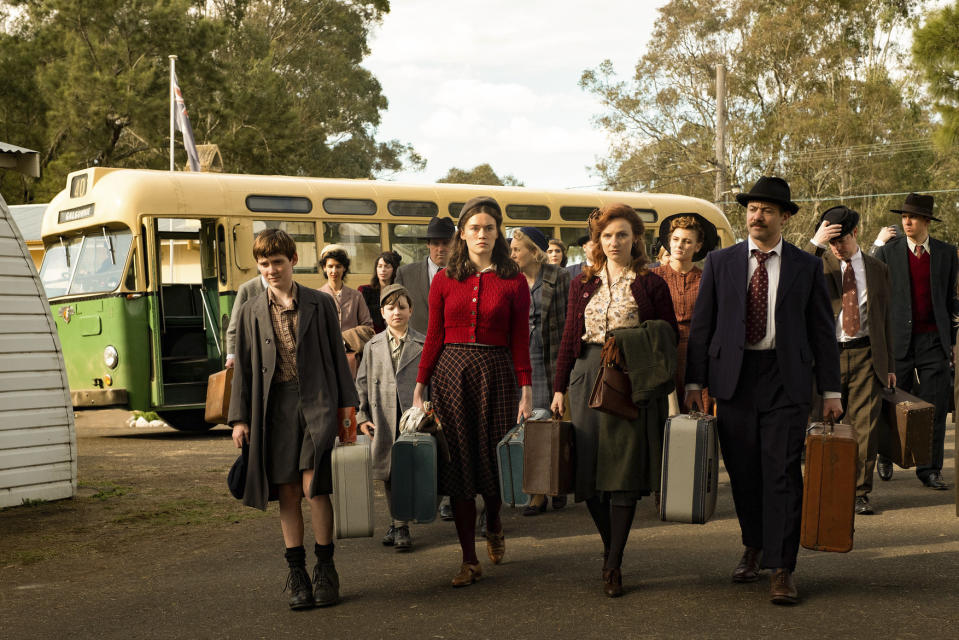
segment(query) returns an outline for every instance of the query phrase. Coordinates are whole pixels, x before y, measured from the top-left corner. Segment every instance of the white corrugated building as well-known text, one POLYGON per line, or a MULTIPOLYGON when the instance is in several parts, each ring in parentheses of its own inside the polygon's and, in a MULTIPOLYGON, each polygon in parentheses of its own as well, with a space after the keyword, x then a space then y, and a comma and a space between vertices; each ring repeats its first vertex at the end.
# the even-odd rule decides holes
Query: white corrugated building
MULTIPOLYGON (((50 500, 73 497, 77 487, 77 451, 73 413, 59 340, 44 291, 29 253, 5 203, 0 196, 0 507, 19 505, 26 500, 50 500)), ((0 147, 0 155, 8 151, 9 145, 0 147)), ((28 151, 15 147, 17 154, 28 151)))

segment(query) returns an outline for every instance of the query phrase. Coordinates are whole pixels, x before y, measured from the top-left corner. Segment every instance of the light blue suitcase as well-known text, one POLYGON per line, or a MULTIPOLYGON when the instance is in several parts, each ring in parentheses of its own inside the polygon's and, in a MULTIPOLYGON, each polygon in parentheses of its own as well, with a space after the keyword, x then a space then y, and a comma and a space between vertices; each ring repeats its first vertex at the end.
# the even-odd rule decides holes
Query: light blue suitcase
POLYGON ((392 516, 395 520, 422 523, 432 522, 435 518, 438 504, 437 483, 437 448, 435 439, 431 434, 415 432, 401 434, 394 443, 391 452, 391 468, 392 516))
POLYGON ((525 424, 519 424, 510 430, 497 446, 497 455, 501 496, 503 503, 512 507, 524 507, 529 505, 531 497, 522 491, 523 480, 524 454, 525 424))

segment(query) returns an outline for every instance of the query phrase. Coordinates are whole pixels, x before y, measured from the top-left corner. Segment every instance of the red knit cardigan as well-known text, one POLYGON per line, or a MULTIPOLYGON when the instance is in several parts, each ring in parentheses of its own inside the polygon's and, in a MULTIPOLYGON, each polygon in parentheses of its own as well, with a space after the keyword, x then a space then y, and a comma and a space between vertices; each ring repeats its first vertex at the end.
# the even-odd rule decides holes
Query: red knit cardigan
MULTIPOLYGON (((585 309, 592 296, 599 288, 601 281, 598 276, 594 276, 584 284, 581 277, 575 277, 570 285, 569 299, 563 335, 559 350, 554 379, 554 392, 567 392, 568 385, 571 371, 582 349, 582 337, 585 332, 585 309)), ((670 323, 678 339, 678 326, 668 286, 661 277, 650 271, 632 281, 631 290, 638 307, 640 321, 659 319, 670 323)))
POLYGON ((502 279, 493 271, 471 275, 461 282, 447 276, 444 269, 437 273, 430 286, 428 328, 419 366, 417 382, 428 384, 444 345, 452 343, 474 343, 510 347, 518 385, 523 386, 531 385, 531 369, 529 347, 529 316, 530 294, 525 277, 521 274, 509 279, 502 279))

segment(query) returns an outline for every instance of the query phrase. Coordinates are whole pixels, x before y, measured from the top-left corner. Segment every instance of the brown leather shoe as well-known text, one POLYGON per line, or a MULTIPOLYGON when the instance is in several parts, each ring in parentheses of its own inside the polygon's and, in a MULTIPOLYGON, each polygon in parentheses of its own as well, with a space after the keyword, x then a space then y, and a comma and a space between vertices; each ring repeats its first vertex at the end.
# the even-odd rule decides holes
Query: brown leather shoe
POLYGON ((770 594, 772 603, 783 605, 791 605, 798 603, 798 594, 792 574, 788 569, 776 569, 772 576, 770 594))
POLYGON ((481 568, 479 563, 471 564, 464 562, 461 566, 460 570, 452 581, 452 587, 460 587, 469 586, 481 578, 482 574, 481 568))
POLYGON ((763 550, 746 546, 742 557, 732 575, 732 581, 738 583, 745 583, 754 582, 759 579, 759 561, 763 550))
POLYGON ((496 533, 487 532, 486 538, 487 540, 487 549, 490 560, 495 564, 499 564, 502 560, 505 554, 506 546, 504 532, 496 533))
POLYGON ((620 597, 623 593, 621 571, 618 567, 613 569, 603 569, 604 592, 609 597, 620 597))

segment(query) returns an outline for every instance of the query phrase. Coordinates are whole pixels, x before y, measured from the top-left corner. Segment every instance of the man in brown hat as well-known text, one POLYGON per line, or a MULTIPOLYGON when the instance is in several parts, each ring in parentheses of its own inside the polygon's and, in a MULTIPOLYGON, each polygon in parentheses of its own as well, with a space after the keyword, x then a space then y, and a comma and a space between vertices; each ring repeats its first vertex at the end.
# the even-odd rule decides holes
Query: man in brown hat
POLYGON ((840 371, 845 417, 844 421, 854 426, 859 444, 858 471, 855 510, 860 516, 875 513, 868 499, 872 488, 878 445, 878 428, 882 403, 882 388, 895 386, 896 378, 891 338, 890 285, 888 269, 885 264, 861 251, 858 242, 859 213, 842 205, 828 209, 822 214, 817 232, 807 247, 807 251, 821 257, 836 327, 835 331, 840 353, 840 371))
POLYGON ((800 460, 811 403, 810 392, 814 382, 824 398, 823 414, 836 418, 842 414, 837 341, 821 261, 787 242, 782 237, 783 224, 798 210, 785 179, 761 176, 750 192, 737 194, 737 199, 746 209, 748 240, 708 254, 691 324, 686 367, 686 406, 701 408, 701 389, 707 386, 718 403, 718 432, 745 549, 731 579, 738 583, 758 581, 761 567, 773 570, 769 596, 774 604, 793 604, 799 600, 793 576, 799 547, 803 485, 800 460))
MULTIPOLYGON (((895 237, 876 250, 875 256, 889 267, 894 297, 900 302, 892 307, 892 333, 896 375, 900 389, 911 392, 917 374, 920 386, 919 397, 935 406, 932 458, 930 464, 916 467, 916 474, 925 487, 942 490, 949 488, 942 479, 946 414, 948 410, 950 387, 950 366, 956 334, 959 299, 957 295, 957 269, 959 265, 956 247, 928 236, 930 221, 940 221, 933 214, 934 196, 910 193, 901 208, 891 210, 901 215, 904 235, 895 237)), ((880 479, 889 479, 892 474, 891 461, 880 456, 878 463, 880 479)))

